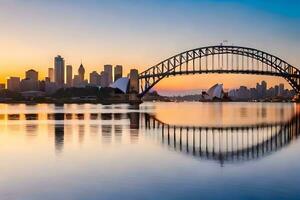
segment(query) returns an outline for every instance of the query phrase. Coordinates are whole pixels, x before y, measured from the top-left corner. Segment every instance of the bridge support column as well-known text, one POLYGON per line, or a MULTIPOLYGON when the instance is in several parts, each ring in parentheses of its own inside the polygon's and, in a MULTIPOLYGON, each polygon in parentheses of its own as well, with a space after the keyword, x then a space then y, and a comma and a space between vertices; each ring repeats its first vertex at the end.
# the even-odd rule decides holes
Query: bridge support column
POLYGON ((142 103, 142 101, 140 97, 139 98, 138 94, 134 93, 130 93, 132 94, 129 94, 129 103, 132 105, 137 105, 142 103))

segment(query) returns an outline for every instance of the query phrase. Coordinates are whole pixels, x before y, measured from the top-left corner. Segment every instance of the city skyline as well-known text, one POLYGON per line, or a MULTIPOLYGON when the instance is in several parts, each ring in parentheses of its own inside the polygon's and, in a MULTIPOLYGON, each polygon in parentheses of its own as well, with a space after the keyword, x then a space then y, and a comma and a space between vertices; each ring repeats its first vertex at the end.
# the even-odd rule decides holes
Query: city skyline
MULTIPOLYGON (((52 59, 55 55, 60 54, 66 59, 66 65, 78 66, 83 61, 88 72, 99 71, 107 62, 114 66, 120 64, 124 66, 124 74, 128 73, 130 68, 137 68, 140 72, 177 53, 202 46, 215 45, 220 43, 224 40, 228 40, 230 44, 253 47, 261 49, 283 58, 296 67, 300 65, 300 61, 297 54, 300 45, 297 39, 300 29, 298 25, 300 20, 299 3, 295 1, 276 1, 270 5, 260 1, 245 1, 241 3, 235 0, 218 2, 212 0, 183 2, 177 1, 161 1, 159 7, 155 2, 117 1, 112 2, 106 1, 54 1, 28 2, 14 1, 1 1, 1 16, 7 20, 1 33, 1 42, 5 50, 0 59, 0 83, 5 83, 8 76, 23 76, 22 71, 32 68, 40 72, 41 77, 46 76, 49 67, 54 67, 52 59), (185 15, 173 15, 174 11, 184 10, 185 15), (152 10, 156 11, 165 10, 157 16, 153 14, 152 10), (183 27, 174 31, 174 27, 183 27), (255 12, 256 18, 250 17, 255 12), (240 10, 232 14, 232 10, 240 10), (222 31, 223 34, 214 34, 222 31), (276 43, 272 42, 276 38, 276 43)), ((242 81, 239 75, 197 75, 186 77, 175 77, 164 80, 156 86, 157 90, 184 90, 196 88, 207 88, 220 79, 230 88, 238 87, 237 83, 241 81, 243 85, 250 87, 264 78, 271 86, 284 81, 280 78, 251 76, 244 75, 242 81)))
MULTIPOLYGON (((88 86, 96 87, 94 86, 109 87, 119 79, 124 78, 123 73, 123 65, 115 65, 107 64, 103 66, 103 70, 98 72, 97 71, 87 72, 82 62, 78 68, 78 70, 73 73, 73 65, 65 65, 65 60, 61 55, 57 55, 54 59, 54 68, 48 68, 48 76, 39 78, 39 72, 33 69, 26 70, 24 79, 21 77, 15 77, 13 76, 7 79, 6 85, 1 83, 1 89, 6 88, 11 91, 22 92, 46 92, 46 94, 51 94, 61 88, 84 88, 88 86)), ((295 94, 293 90, 289 90, 290 86, 285 89, 286 85, 282 83, 271 85, 264 80, 260 81, 262 83, 256 82, 255 87, 249 87, 242 84, 235 88, 223 88, 223 84, 216 84, 207 91, 211 90, 215 87, 222 88, 218 91, 222 93, 226 92, 232 99, 254 100, 263 99, 267 97, 291 97, 295 94)), ((182 93, 184 97, 184 93, 188 95, 199 94, 206 91, 207 88, 201 88, 200 91, 194 90, 186 91, 182 93)), ((165 91, 161 90, 159 94, 170 96, 176 96, 176 92, 165 91)), ((138 71, 135 69, 131 69, 130 74, 127 75, 127 79, 132 76, 131 72, 134 72, 135 80, 138 80, 138 71)), ((134 88, 139 88, 139 84, 134 81, 130 85, 135 85, 134 88)), ((122 80, 116 85, 125 84, 122 80)), ((115 89, 115 86, 111 87, 115 89)), ((156 91, 155 89, 151 91, 156 91)))

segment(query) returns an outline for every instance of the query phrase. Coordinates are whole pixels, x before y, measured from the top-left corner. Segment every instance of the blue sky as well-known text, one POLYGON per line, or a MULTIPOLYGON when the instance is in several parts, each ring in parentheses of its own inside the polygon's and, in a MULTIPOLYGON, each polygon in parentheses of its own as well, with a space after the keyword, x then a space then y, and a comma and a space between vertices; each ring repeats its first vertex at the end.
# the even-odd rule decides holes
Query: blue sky
POLYGON ((47 68, 53 64, 53 57, 58 54, 62 54, 68 63, 77 67, 82 59, 88 71, 96 70, 100 71, 105 63, 122 64, 128 69, 135 66, 141 70, 155 64, 165 58, 185 50, 202 46, 218 44, 224 40, 228 40, 230 44, 253 47, 264 50, 281 57, 296 66, 300 66, 299 52, 300 48, 300 2, 295 0, 197 0, 112 0, 106 1, 84 0, 0 0, 0 21, 1 25, 0 40, 2 51, 0 58, 0 67, 1 73, 0 82, 13 73, 17 75, 29 67, 35 68, 40 71, 42 75, 46 75, 47 68))

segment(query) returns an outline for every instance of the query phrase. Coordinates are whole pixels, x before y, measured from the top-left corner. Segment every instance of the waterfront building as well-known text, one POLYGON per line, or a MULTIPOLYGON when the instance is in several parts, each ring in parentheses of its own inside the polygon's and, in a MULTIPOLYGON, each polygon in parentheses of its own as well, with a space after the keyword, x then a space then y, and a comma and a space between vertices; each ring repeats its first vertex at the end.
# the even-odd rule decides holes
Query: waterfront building
POLYGON ((108 78, 108 85, 110 85, 113 81, 113 80, 112 65, 109 64, 105 65, 104 66, 104 70, 107 74, 108 78))
POLYGON ((94 72, 90 73, 90 84, 96 86, 100 86, 101 84, 101 77, 96 71, 92 71, 94 72))
POLYGON ((50 80, 50 82, 54 82, 55 81, 54 78, 54 69, 52 68, 48 68, 48 76, 50 80))
POLYGON ((250 99, 252 100, 256 100, 258 97, 257 90, 254 88, 250 88, 250 99))
POLYGON ((73 82, 73 87, 80 87, 81 85, 81 80, 79 76, 80 75, 74 75, 73 82))
POLYGON ((20 83, 20 91, 24 92, 25 91, 37 91, 39 90, 38 85, 38 81, 28 78, 24 78, 26 79, 22 79, 20 83))
POLYGON ((262 99, 264 97, 263 86, 258 83, 256 85, 257 95, 257 99, 262 99))
POLYGON ((54 76, 55 82, 59 88, 63 87, 65 82, 65 74, 64 70, 65 66, 65 62, 63 58, 59 55, 56 58, 55 56, 54 64, 55 68, 54 66, 55 73, 54 71, 54 76))
POLYGON ((120 78, 122 78, 123 74, 123 69, 122 65, 116 65, 114 69, 114 82, 118 80, 120 78))
POLYGON ((276 85, 274 87, 274 95, 277 96, 278 96, 279 92, 279 87, 280 86, 276 85))
POLYGON ((129 80, 130 78, 129 88, 129 92, 132 93, 139 93, 139 77, 138 70, 136 69, 131 69, 130 71, 129 80))
POLYGON ((238 90, 233 89, 228 92, 228 97, 232 99, 232 100, 236 100, 236 95, 237 97, 236 91, 238 90))
POLYGON ((55 82, 51 82, 45 81, 45 91, 47 95, 50 95, 55 93, 57 89, 57 86, 55 82))
POLYGON ((250 93, 250 92, 246 86, 240 86, 238 90, 237 89, 237 94, 236 98, 240 100, 249 100, 251 96, 250 93))
POLYGON ((108 87, 110 85, 109 80, 109 75, 106 71, 102 71, 101 73, 101 77, 100 86, 103 87, 108 87))
POLYGON ((40 80, 42 81, 38 81, 38 90, 41 91, 45 92, 45 88, 46 80, 40 80))
POLYGON ((7 89, 11 91, 18 92, 20 91, 20 77, 9 77, 11 78, 7 79, 7 89))
POLYGON ((25 72, 25 77, 26 79, 30 79, 34 81, 38 81, 38 72, 32 69, 29 70, 25 72))
POLYGON ((25 79, 22 79, 20 83, 20 91, 37 91, 39 90, 38 73, 38 72, 32 69, 31 69, 25 72, 25 79))
POLYGON ((280 84, 279 85, 278 92, 278 96, 283 96, 284 94, 284 89, 285 91, 284 86, 284 84, 282 83, 280 84))
POLYGON ((78 70, 78 73, 80 81, 83 83, 85 79, 84 80, 85 76, 85 69, 82 64, 83 63, 81 63, 78 70))
POLYGON ((224 95, 223 88, 223 84, 216 84, 210 88, 207 92, 207 96, 206 99, 209 100, 213 100, 215 98, 222 99, 224 95))
POLYGON ((266 81, 262 81, 261 83, 262 89, 262 98, 265 98, 266 97, 267 89, 267 85, 266 81))
POLYGON ((72 65, 67 65, 66 68, 66 83, 67 87, 72 87, 72 85, 73 79, 72 81, 73 74, 72 69, 72 65))

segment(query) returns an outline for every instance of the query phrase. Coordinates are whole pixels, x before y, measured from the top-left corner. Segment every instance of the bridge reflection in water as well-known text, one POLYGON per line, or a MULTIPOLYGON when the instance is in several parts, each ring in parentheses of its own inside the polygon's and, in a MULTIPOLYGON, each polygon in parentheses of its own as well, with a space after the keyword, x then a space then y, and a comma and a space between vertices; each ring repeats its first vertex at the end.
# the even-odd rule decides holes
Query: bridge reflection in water
POLYGON ((151 132, 160 133, 162 144, 166 144, 174 150, 204 159, 214 160, 218 161, 222 165, 226 162, 233 162, 257 159, 261 158, 279 150, 288 145, 299 136, 300 116, 298 113, 289 120, 285 122, 239 126, 215 127, 209 127, 201 126, 197 127, 185 126, 179 126, 167 124, 157 119, 153 116, 146 114, 144 120, 145 127, 148 131, 147 133, 151 132))
POLYGON ((24 120, 28 121, 26 132, 36 132, 39 122, 45 120, 54 122, 54 124, 48 124, 49 127, 53 128, 56 152, 59 153, 63 150, 66 134, 71 134, 71 129, 78 127, 77 131, 82 142, 85 130, 89 125, 91 130, 97 133, 100 129, 103 140, 110 143, 114 133, 115 139, 120 140, 123 134, 123 129, 129 130, 131 142, 138 142, 139 137, 155 138, 161 144, 173 150, 202 159, 214 160, 220 162, 220 164, 259 159, 283 148, 288 145, 294 140, 298 138, 300 127, 300 114, 296 114, 288 120, 282 122, 272 123, 265 123, 248 125, 230 126, 184 126, 167 124, 161 121, 150 114, 133 111, 126 113, 77 113, 27 114, 14 114, 0 115, 1 120, 15 121, 24 120), (70 120, 71 124, 66 123, 70 120), (125 121, 127 123, 120 123, 125 121))

